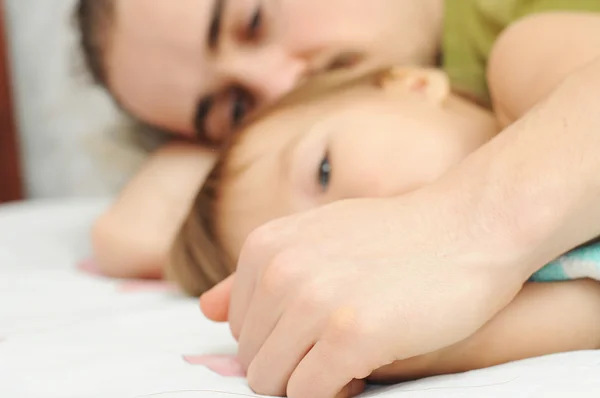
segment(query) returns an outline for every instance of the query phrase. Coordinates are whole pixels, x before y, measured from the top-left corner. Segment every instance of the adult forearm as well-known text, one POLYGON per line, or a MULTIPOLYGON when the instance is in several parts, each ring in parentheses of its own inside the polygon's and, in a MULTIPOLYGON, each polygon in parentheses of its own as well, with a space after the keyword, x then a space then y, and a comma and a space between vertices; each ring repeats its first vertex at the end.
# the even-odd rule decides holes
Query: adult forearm
POLYGON ((576 246, 600 235, 600 58, 572 75, 543 102, 468 159, 438 185, 440 189, 460 190, 473 225, 478 225, 477 233, 487 236, 491 245, 501 249, 494 253, 504 257, 501 262, 522 266, 523 275, 532 273, 549 261, 576 246))

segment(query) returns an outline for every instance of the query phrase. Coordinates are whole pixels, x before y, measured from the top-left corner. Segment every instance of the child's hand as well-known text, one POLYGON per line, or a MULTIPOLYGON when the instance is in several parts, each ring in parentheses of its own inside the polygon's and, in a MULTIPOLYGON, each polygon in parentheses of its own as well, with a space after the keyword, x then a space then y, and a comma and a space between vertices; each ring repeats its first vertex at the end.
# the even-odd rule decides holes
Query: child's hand
POLYGON ((259 229, 251 236, 242 252, 237 273, 233 281, 230 310, 226 310, 232 279, 202 297, 202 307, 209 317, 222 321, 227 314, 233 333, 240 343, 240 360, 248 372, 249 385, 259 394, 297 397, 332 398, 346 387, 345 396, 349 396, 360 390, 361 384, 352 381, 366 378, 376 369, 396 361, 441 349, 469 336, 490 319, 516 295, 527 277, 525 273, 510 270, 506 264, 499 265, 498 259, 507 257, 494 251, 503 248, 496 240, 492 243, 483 238, 498 235, 478 230, 481 220, 474 226, 462 217, 467 213, 445 196, 442 203, 424 192, 401 200, 359 200, 343 202, 277 221, 259 229))

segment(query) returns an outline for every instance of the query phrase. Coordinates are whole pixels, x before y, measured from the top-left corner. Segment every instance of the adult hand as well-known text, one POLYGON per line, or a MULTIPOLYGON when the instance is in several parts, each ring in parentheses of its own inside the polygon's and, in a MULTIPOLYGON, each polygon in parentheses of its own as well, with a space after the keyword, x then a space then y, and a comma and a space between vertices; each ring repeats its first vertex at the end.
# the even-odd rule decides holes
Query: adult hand
POLYGON ((233 274, 225 280, 208 292, 200 297, 200 308, 204 315, 210 320, 217 322, 227 322, 231 295, 235 274, 233 274))
MULTIPOLYGON (((347 384, 366 377, 374 370, 392 362, 435 351, 470 336, 516 296, 523 282, 546 262, 600 234, 600 183, 600 157, 596 154, 600 143, 597 93, 600 89, 600 58, 567 79, 551 96, 437 183, 400 199, 357 200, 342 202, 274 222, 257 230, 249 239, 241 255, 233 285, 228 316, 234 336, 240 341, 240 358, 248 369, 249 384, 259 393, 292 397, 331 398, 341 391, 348 397, 359 384, 347 384)), ((204 303, 214 303, 230 295, 226 284, 205 295, 204 303)))
POLYGON ((459 203, 439 194, 423 190, 401 199, 356 200, 341 202, 303 214, 296 215, 267 224, 251 235, 241 254, 237 274, 201 298, 203 310, 212 319, 222 321, 228 316, 233 334, 239 340, 239 358, 248 371, 248 383, 258 394, 324 398, 355 396, 362 391, 362 380, 381 367, 400 360, 431 352, 457 342, 469 336, 490 319, 514 297, 528 276, 526 272, 509 272, 501 261, 505 247, 489 239, 492 234, 463 216, 466 203, 459 203), (225 308, 231 292, 229 314, 225 308))

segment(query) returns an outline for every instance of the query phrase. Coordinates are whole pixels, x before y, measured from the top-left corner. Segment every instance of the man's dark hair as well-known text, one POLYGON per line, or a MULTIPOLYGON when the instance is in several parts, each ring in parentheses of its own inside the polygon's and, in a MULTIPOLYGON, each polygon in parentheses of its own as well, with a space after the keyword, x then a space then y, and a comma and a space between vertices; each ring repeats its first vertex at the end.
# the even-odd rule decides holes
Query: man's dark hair
POLYGON ((84 61, 95 82, 107 88, 107 77, 105 63, 105 54, 112 32, 112 27, 114 20, 114 11, 115 5, 114 0, 79 0, 76 6, 74 18, 79 31, 80 45, 83 53, 84 61))

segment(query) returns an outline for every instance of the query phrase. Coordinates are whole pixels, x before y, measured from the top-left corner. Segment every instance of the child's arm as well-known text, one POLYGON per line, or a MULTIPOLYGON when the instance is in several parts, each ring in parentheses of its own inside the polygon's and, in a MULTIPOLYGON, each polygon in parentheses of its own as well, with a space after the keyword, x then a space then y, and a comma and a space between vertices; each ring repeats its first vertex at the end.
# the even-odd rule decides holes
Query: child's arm
POLYGON ((434 353, 395 363, 380 369, 373 373, 370 380, 384 382, 394 382, 436 375, 456 373, 483 368, 523 359, 556 353, 600 348, 600 283, 589 280, 581 280, 561 283, 527 284, 513 302, 473 336, 453 346, 434 353))
POLYGON ((553 90, 569 75, 600 56, 600 15, 592 13, 576 13, 557 12, 540 14, 525 18, 506 29, 494 46, 488 66, 488 80, 496 113, 504 124, 509 124, 520 118, 553 90))
POLYGON ((156 152, 142 169, 126 187, 112 207, 96 221, 92 233, 92 242, 95 258, 101 271, 109 276, 130 278, 156 278, 161 277, 170 245, 194 198, 199 187, 214 162, 214 155, 205 149, 188 144, 172 144, 156 152))

